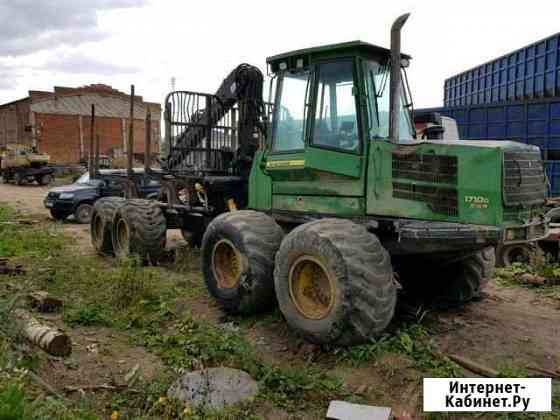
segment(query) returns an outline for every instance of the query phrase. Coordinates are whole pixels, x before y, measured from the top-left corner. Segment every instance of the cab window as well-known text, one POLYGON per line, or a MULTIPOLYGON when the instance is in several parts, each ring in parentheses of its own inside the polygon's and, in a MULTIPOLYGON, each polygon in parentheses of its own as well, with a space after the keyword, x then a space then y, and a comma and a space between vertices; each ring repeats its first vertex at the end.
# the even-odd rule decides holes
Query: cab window
POLYGON ((338 149, 351 152, 359 152, 360 148, 359 133, 356 107, 353 66, 353 61, 341 61, 321 64, 317 67, 317 85, 312 144, 316 146, 338 149))
POLYGON ((278 84, 275 111, 277 113, 273 130, 273 151, 278 152, 282 152, 300 150, 304 149, 304 144, 307 108, 307 99, 309 92, 309 84, 310 76, 309 72, 300 72, 298 73, 287 73, 280 77, 278 84))
MULTIPOLYGON (((390 68, 387 66, 382 66, 375 62, 367 62, 365 66, 365 79, 366 93, 368 104, 369 137, 387 139, 389 135, 390 99, 390 68)), ((401 139, 413 139, 413 129, 409 111, 404 105, 404 99, 401 94, 399 126, 399 135, 401 139)))

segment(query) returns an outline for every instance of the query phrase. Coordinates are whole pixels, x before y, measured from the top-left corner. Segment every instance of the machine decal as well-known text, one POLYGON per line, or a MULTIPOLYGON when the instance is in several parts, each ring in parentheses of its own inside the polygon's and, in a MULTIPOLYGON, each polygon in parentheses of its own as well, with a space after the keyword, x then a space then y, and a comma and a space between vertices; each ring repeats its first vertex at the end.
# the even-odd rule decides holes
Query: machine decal
POLYGON ((272 161, 268 161, 266 164, 266 168, 290 167, 295 167, 304 166, 305 164, 305 160, 301 159, 297 160, 292 160, 272 161))
POLYGON ((482 209, 486 209, 488 208, 490 203, 490 199, 486 197, 482 196, 465 196, 465 203, 470 204, 470 208, 482 209))

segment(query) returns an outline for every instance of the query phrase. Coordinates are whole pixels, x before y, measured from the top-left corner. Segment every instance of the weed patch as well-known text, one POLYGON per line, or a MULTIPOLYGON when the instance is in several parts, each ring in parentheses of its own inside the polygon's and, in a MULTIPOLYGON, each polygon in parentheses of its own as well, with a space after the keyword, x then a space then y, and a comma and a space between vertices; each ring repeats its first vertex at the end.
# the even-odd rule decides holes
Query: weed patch
POLYGON ((239 334, 204 321, 194 319, 188 316, 173 326, 168 334, 163 335, 156 331, 146 332, 141 339, 147 347, 160 355, 164 362, 179 373, 190 370, 216 366, 228 366, 246 371, 261 384, 261 398, 271 401, 277 406, 291 410, 317 405, 324 405, 328 400, 346 395, 342 381, 336 377, 305 365, 286 368, 268 364, 259 357, 253 347, 239 334))
POLYGON ((64 239, 60 232, 54 227, 48 227, 40 225, 13 225, 9 223, 17 219, 19 215, 15 210, 5 206, 0 206, 0 255, 4 257, 25 257, 48 258, 60 255, 64 245, 64 239))
POLYGON ((75 326, 75 325, 88 326, 110 326, 112 323, 110 316, 108 315, 109 309, 100 305, 90 304, 78 308, 74 308, 64 313, 64 321, 70 325, 75 326))
POLYGON ((496 269, 496 277, 499 284, 509 287, 514 286, 528 288, 542 295, 553 299, 560 300, 560 263, 545 262, 543 263, 527 264, 515 263, 509 267, 501 268, 496 269), (524 280, 527 275, 536 276, 548 281, 548 284, 531 284, 524 280))
POLYGON ((23 418, 25 411, 25 395, 23 389, 23 384, 19 384, 15 382, 10 382, 2 387, 0 390, 0 419, 7 420, 18 420, 23 418))
POLYGON ((428 332, 418 324, 414 324, 391 335, 385 334, 378 339, 366 344, 359 345, 348 349, 335 350, 338 361, 349 363, 355 366, 365 363, 374 362, 379 359, 384 355, 392 353, 403 354, 413 361, 414 367, 419 370, 428 373, 434 377, 454 377, 458 376, 458 370, 455 364, 437 354, 428 332))

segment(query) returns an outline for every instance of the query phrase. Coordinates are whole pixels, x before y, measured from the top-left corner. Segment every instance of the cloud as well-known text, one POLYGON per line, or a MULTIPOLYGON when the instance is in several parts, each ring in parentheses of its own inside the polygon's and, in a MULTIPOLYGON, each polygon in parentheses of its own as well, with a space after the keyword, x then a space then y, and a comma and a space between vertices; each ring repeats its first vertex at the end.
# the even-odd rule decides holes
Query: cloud
POLYGON ((53 72, 59 72, 71 74, 92 74, 106 76, 112 76, 120 74, 130 74, 140 72, 139 68, 132 66, 106 62, 97 59, 80 52, 75 51, 61 54, 52 54, 45 64, 40 67, 41 70, 45 70, 53 72))
POLYGON ((0 62, 0 90, 9 90, 13 89, 17 85, 17 81, 20 76, 17 71, 17 67, 0 62))
POLYGON ((75 46, 85 42, 98 41, 105 38, 109 35, 98 28, 97 13, 103 10, 138 7, 144 6, 148 0, 90 0, 86 1, 68 0, 53 0, 47 1, 25 0, 0 1, 0 56, 15 56, 28 54, 44 49, 66 45, 75 46))

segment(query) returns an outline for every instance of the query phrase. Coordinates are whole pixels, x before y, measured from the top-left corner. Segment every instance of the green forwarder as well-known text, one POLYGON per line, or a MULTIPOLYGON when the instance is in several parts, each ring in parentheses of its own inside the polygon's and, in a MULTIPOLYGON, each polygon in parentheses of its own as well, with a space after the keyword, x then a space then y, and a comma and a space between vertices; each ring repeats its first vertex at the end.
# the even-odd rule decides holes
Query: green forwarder
POLYGON ((253 66, 241 65, 229 75, 214 96, 193 92, 171 92, 166 99, 166 137, 169 154, 161 178, 163 194, 158 201, 116 198, 99 200, 92 221, 92 240, 98 252, 120 256, 138 254, 147 261, 154 261, 164 249, 166 229, 180 229, 194 245, 201 245, 204 278, 208 288, 222 308, 231 313, 253 313, 267 309, 276 301, 290 326, 311 342, 347 345, 365 341, 381 333, 393 318, 399 284, 412 290, 430 290, 439 301, 459 305, 479 296, 494 270, 496 245, 533 242, 547 235, 547 221, 544 210, 545 178, 539 149, 515 142, 419 141, 415 137, 406 72, 411 57, 400 53, 400 33, 408 15, 403 15, 392 25, 390 50, 358 41, 300 50, 270 57, 267 61, 271 80, 271 100, 267 105, 262 98, 263 75, 253 66))

